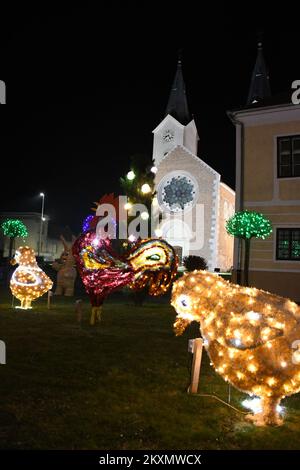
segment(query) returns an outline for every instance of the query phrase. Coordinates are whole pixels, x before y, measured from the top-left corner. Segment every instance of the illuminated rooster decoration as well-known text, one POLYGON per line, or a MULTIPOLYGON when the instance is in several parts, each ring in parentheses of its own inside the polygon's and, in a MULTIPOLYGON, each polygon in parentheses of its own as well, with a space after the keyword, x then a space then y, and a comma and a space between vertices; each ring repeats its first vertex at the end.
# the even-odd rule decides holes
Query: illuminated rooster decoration
POLYGON ((217 275, 203 271, 196 271, 185 275, 174 283, 172 293, 172 304, 177 312, 177 318, 174 326, 177 334, 181 334, 189 323, 194 320, 199 322, 205 346, 215 370, 227 381, 240 390, 260 398, 257 414, 247 417, 257 425, 281 425, 280 410, 280 402, 283 397, 300 392, 300 307, 290 300, 261 290, 232 284, 217 275))
POLYGON ((149 294, 156 296, 164 294, 170 286, 177 271, 177 258, 173 248, 166 241, 159 239, 148 239, 137 243, 125 256, 121 257, 112 250, 110 240, 99 239, 94 230, 90 230, 78 237, 73 246, 73 254, 81 277, 92 306, 92 313, 90 322, 93 326, 101 317, 101 308, 104 300, 114 290, 128 285, 134 289, 141 289, 149 285, 149 294))
POLYGON ((14 259, 11 262, 11 264, 20 264, 15 270, 10 281, 10 286, 13 296, 17 298, 21 301, 21 305, 16 308, 29 309, 31 308, 31 302, 44 294, 51 289, 53 283, 51 280, 37 264, 34 250, 27 246, 17 248, 14 259))

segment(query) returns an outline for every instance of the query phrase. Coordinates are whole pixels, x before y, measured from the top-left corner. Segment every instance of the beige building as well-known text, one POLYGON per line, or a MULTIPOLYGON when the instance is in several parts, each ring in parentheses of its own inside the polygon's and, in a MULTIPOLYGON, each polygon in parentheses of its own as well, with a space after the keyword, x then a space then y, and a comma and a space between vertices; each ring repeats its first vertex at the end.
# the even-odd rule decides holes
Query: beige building
POLYGON ((199 139, 196 125, 189 113, 181 67, 181 61, 179 58, 177 70, 171 91, 165 117, 159 125, 154 129, 153 158, 157 171, 155 179, 158 205, 163 219, 160 225, 160 235, 176 248, 181 262, 185 256, 194 255, 204 257, 207 262, 209 271, 217 268, 222 271, 228 271, 233 266, 233 238, 226 233, 225 222, 234 212, 235 196, 234 191, 221 181, 221 176, 198 155, 198 143, 199 139))
MULTIPOLYGON (((272 221, 273 234, 265 240, 253 238, 251 247, 249 281, 251 285, 300 301, 300 106, 292 104, 291 99, 292 90, 287 96, 270 97, 269 81, 262 53, 261 45, 259 45, 257 60, 253 74, 247 106, 242 109, 229 112, 229 116, 236 128, 236 210, 253 210, 262 213, 272 221)), ((243 254, 241 244, 236 239, 234 254, 234 269, 238 282, 243 263, 243 254)))

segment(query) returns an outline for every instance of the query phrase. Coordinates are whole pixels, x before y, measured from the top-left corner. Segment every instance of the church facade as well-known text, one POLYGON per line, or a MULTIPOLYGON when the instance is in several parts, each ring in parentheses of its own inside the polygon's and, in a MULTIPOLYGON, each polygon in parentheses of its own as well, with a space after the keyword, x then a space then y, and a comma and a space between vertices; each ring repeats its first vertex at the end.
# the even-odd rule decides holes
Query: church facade
POLYGON ((194 255, 204 257, 208 265, 208 269, 212 271, 217 268, 222 271, 230 269, 233 263, 233 238, 227 234, 225 227, 226 220, 234 213, 235 203, 235 193, 232 189, 222 182, 220 174, 197 156, 199 139, 195 121, 191 117, 189 113, 183 76, 181 60, 179 59, 175 76, 164 119, 154 130, 153 160, 157 170, 155 180, 158 208, 162 218, 160 225, 160 235, 175 247, 181 262, 185 256, 194 255))

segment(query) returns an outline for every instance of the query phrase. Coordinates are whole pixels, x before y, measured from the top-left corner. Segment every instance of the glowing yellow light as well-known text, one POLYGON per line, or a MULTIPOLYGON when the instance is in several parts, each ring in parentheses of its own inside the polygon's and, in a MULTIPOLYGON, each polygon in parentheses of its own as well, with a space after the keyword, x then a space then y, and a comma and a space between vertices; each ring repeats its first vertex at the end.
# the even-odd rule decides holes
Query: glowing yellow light
POLYGON ((144 194, 147 194, 151 192, 151 188, 149 184, 148 183, 144 183, 146 184, 143 184, 141 188, 141 192, 144 194))
POLYGON ((13 295, 21 301, 21 305, 16 308, 29 309, 31 308, 31 302, 44 294, 49 290, 50 290, 53 284, 51 280, 42 270, 37 264, 35 256, 34 250, 27 246, 19 247, 16 251, 15 258, 15 262, 19 264, 19 265, 13 273, 10 282, 10 287, 13 295))
POLYGON ((246 315, 249 320, 253 320, 254 321, 259 320, 261 316, 258 312, 250 311, 246 313, 246 315))
POLYGON ((254 373, 257 372, 258 369, 257 366, 256 366, 252 363, 248 365, 247 368, 250 372, 254 373))
POLYGON ((148 220, 149 219, 149 215, 148 212, 144 211, 146 212, 142 212, 141 214, 141 218, 144 220, 148 220))
POLYGON ((236 353, 236 351, 232 349, 230 349, 229 352, 229 356, 231 359, 234 358, 234 357, 236 353))
POLYGON ((271 377, 267 379, 267 381, 268 385, 272 387, 273 386, 275 385, 277 381, 276 380, 274 377, 271 377))
POLYGON ((124 209, 126 210, 130 210, 132 208, 132 204, 129 202, 128 202, 124 205, 124 209))

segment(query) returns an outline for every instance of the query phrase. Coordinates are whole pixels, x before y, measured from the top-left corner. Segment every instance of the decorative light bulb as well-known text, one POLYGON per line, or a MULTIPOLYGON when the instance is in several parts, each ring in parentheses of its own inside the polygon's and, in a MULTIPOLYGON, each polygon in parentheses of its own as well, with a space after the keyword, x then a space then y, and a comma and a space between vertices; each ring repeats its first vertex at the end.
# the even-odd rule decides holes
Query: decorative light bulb
POLYGON ((142 185, 141 190, 143 194, 147 194, 151 192, 151 188, 149 184, 147 183, 146 183, 142 185))
POLYGON ((148 220, 149 219, 149 215, 148 212, 142 212, 141 214, 141 218, 144 220, 148 220))
POLYGON ((132 170, 128 172, 127 175, 127 179, 131 181, 134 180, 135 176, 136 176, 134 172, 134 170, 133 172, 132 170))
POLYGON ((252 311, 248 311, 246 315, 249 320, 259 320, 260 316, 261 315, 257 312, 252 311))

